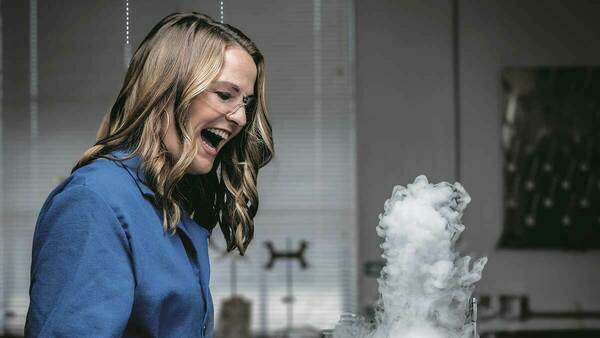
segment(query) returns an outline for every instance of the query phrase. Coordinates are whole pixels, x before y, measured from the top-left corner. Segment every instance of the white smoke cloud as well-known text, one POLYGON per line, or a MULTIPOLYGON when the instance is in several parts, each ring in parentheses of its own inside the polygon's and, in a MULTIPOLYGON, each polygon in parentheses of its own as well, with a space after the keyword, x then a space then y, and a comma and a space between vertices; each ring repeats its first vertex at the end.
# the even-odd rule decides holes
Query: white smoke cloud
POLYGON ((471 257, 467 256, 461 257, 455 248, 455 243, 465 228, 461 221, 463 211, 471 198, 459 183, 451 184, 444 182, 437 184, 430 184, 425 176, 418 176, 411 185, 394 187, 391 198, 385 202, 383 214, 379 215, 380 222, 376 229, 379 236, 385 239, 381 246, 385 265, 378 280, 380 299, 376 326, 370 329, 363 323, 355 323, 351 329, 337 329, 333 336, 337 338, 469 338, 474 336, 473 325, 466 323, 467 310, 475 282, 480 281, 482 271, 487 261, 485 257, 478 259, 471 264, 471 257))

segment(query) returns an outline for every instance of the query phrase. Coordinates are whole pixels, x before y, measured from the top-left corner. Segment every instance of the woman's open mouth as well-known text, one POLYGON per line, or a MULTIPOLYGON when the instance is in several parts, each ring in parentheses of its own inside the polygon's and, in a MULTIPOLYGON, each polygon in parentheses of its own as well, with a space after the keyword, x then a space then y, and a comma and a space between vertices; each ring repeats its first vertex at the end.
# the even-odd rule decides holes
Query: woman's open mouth
POLYGON ((200 135, 201 135, 202 143, 206 151, 213 156, 215 156, 226 141, 229 137, 229 133, 225 131, 219 129, 211 128, 206 128, 201 130, 200 135))

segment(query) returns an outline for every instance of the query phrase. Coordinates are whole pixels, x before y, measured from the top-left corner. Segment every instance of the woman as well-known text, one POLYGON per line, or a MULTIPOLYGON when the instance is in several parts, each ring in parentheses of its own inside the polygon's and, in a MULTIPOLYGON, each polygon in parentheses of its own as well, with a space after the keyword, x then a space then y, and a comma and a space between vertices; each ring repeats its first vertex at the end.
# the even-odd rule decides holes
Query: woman
POLYGON ((207 240, 213 227, 219 223, 230 251, 236 249, 243 255, 253 236, 253 220, 258 208, 257 181, 258 170, 269 162, 273 154, 272 132, 266 105, 263 55, 240 30, 197 13, 175 13, 161 20, 146 37, 133 56, 122 88, 111 111, 102 121, 95 144, 84 153, 67 179, 50 193, 39 214, 34 235, 31 272, 30 301, 25 330, 27 337, 211 337, 213 329, 213 306, 209 288, 209 266, 207 240))

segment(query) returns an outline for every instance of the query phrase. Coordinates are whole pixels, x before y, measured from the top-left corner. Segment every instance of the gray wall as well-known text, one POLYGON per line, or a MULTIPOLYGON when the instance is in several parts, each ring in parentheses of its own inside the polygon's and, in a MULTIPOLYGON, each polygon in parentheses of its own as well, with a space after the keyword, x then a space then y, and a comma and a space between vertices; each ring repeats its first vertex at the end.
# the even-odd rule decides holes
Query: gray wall
MULTIPOLYGON (((357 119, 357 151, 359 226, 359 257, 363 260, 378 260, 380 253, 375 227, 385 199, 389 198, 394 185, 410 183, 418 174, 426 174, 430 180, 452 180, 455 174, 453 89, 452 42, 450 29, 452 20, 450 1, 429 0, 425 1, 356 1, 357 119)), ((360 277, 360 304, 368 304, 376 295, 377 284, 374 278, 360 277)))
MULTIPOLYGON (((394 185, 410 183, 418 174, 424 173, 432 180, 454 181, 456 177, 455 162, 460 158, 461 181, 473 199, 463 220, 468 229, 463 235, 463 252, 489 256, 490 260, 478 288, 479 294, 527 294, 534 309, 573 311, 577 308, 587 310, 600 308, 600 256, 599 252, 571 253, 556 251, 515 251, 494 249, 501 231, 502 219, 502 160, 500 144, 500 97, 499 74, 502 66, 577 65, 599 64, 600 1, 458 1, 458 68, 453 65, 453 14, 451 1, 360 1, 356 1, 357 63, 357 119, 359 234, 359 256, 362 261, 380 260, 379 240, 375 232, 379 214, 394 185), (460 111, 455 111, 455 88, 460 101, 460 111), (454 70, 457 74, 458 88, 454 86, 454 70), (455 117, 459 122, 455 128, 455 117)), ((377 285, 374 278, 360 276, 360 304, 365 305, 375 298, 377 285)))

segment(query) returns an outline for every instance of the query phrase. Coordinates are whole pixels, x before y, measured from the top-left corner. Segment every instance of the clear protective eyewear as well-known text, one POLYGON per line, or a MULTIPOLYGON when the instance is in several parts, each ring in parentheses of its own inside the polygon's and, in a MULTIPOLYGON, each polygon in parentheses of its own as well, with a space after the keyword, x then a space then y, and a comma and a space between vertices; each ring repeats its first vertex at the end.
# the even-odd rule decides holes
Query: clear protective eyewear
POLYGON ((213 109, 223 115, 230 117, 242 107, 244 107, 246 118, 247 121, 251 119, 256 112, 257 104, 256 95, 244 96, 242 95, 241 91, 234 86, 220 85, 215 85, 206 90, 207 94, 205 97, 205 102, 213 109))

